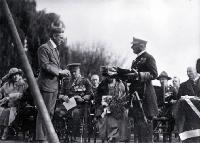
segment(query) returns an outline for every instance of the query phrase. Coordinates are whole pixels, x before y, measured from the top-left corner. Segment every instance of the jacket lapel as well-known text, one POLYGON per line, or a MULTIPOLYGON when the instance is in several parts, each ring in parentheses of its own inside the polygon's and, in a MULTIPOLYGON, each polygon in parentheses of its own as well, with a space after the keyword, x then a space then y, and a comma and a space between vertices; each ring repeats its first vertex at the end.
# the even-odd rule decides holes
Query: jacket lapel
POLYGON ((196 85, 197 89, 197 96, 200 97, 200 77, 197 81, 196 85))
POLYGON ((138 69, 138 67, 140 63, 141 58, 144 57, 144 56, 146 52, 143 53, 139 56, 133 61, 132 66, 131 68, 138 69))
POLYGON ((192 84, 190 80, 188 80, 187 83, 188 90, 189 88, 192 93, 192 95, 196 96, 194 95, 196 95, 193 88, 192 84))
POLYGON ((58 49, 55 49, 49 40, 48 43, 47 43, 51 50, 53 56, 56 60, 56 62, 59 66, 60 65, 60 61, 59 56, 58 49))

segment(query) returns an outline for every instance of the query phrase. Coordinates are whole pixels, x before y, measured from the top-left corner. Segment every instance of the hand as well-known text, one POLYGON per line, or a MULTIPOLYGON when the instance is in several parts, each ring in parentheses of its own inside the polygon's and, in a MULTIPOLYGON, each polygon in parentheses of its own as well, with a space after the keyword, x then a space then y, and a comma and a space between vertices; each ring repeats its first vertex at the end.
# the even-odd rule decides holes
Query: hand
POLYGON ((85 95, 83 98, 83 99, 88 101, 89 99, 90 101, 90 95, 85 95))
POLYGON ((77 100, 75 101, 81 102, 85 101, 84 100, 82 97, 77 95, 78 96, 74 96, 74 98, 77 100))
POLYGON ((62 99, 67 103, 69 102, 69 97, 68 96, 64 96, 62 99))
POLYGON ((69 102, 69 97, 66 95, 61 95, 63 94, 59 95, 59 97, 57 98, 64 100, 65 102, 69 102))
POLYGON ((65 96, 61 94, 57 97, 60 99, 61 99, 65 96))
POLYGON ((59 73, 61 76, 71 76, 70 71, 66 69, 64 70, 60 70, 59 73))
POLYGON ((175 104, 176 102, 177 101, 172 99, 170 102, 170 103, 175 104))
POLYGON ((172 94, 172 92, 168 92, 166 93, 165 94, 165 98, 167 98, 171 96, 172 94))

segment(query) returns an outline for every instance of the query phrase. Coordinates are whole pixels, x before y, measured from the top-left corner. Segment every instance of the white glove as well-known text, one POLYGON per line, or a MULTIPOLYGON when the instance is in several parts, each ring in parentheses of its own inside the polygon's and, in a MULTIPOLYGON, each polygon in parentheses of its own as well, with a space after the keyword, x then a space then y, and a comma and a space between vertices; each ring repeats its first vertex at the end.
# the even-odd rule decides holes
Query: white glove
POLYGON ((71 76, 70 71, 66 69, 64 70, 60 70, 59 73, 61 76, 71 76))

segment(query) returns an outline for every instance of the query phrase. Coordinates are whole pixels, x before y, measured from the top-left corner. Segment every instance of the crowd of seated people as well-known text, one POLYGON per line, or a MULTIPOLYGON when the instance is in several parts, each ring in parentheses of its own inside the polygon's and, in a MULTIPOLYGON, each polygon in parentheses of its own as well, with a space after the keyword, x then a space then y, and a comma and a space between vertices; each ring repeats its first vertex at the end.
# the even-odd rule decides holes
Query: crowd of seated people
MULTIPOLYGON (((79 136, 81 131, 80 127, 83 122, 91 122, 86 119, 90 114, 94 116, 93 120, 95 120, 95 128, 99 131, 99 136, 103 142, 108 139, 112 142, 120 141, 129 142, 131 137, 130 124, 128 116, 128 110, 127 106, 122 105, 127 98, 126 90, 128 90, 128 86, 122 80, 115 78, 111 78, 106 74, 108 66, 104 67, 101 67, 101 75, 95 74, 91 76, 90 80, 81 76, 80 64, 78 63, 68 65, 68 68, 71 73, 71 77, 69 77, 62 79, 62 85, 61 90, 59 93, 55 110, 55 116, 59 117, 53 119, 59 120, 67 114, 68 129, 72 136, 79 136), (72 97, 77 104, 71 109, 67 109, 63 103, 68 103, 72 101, 72 97), (69 128, 70 124, 72 128, 69 128)), ((26 131, 28 130, 35 134, 35 119, 37 114, 37 110, 29 90, 27 82, 23 76, 22 70, 17 68, 11 68, 7 74, 2 79, 0 91, 0 135, 2 140, 7 140, 9 133, 11 127, 18 131, 20 127, 26 131), (25 118, 23 117, 32 117, 33 120, 30 120, 24 123, 25 118), (29 123, 30 129, 26 126, 27 123, 29 123), (22 109, 26 108, 26 110, 22 109)), ((178 122, 180 114, 178 114, 180 108, 177 104, 182 97, 186 95, 193 97, 200 97, 200 81, 199 70, 193 67, 188 67, 187 70, 188 80, 184 82, 180 83, 180 79, 176 76, 172 78, 168 76, 167 72, 163 71, 157 78, 160 82, 160 86, 154 86, 156 92, 159 111, 158 117, 164 116, 170 118, 170 123, 169 132, 174 131, 174 126, 180 132, 184 131, 183 122, 178 122), (171 79, 172 81, 172 85, 168 84, 171 79), (176 119, 176 126, 175 126, 175 121, 176 119)), ((86 130, 91 133, 91 128, 86 130)), ((57 120, 53 125, 58 124, 57 120)), ((90 135, 84 134, 85 137, 90 135)), ((199 63, 198 61, 197 68, 198 68, 199 63)), ((156 126, 155 122, 153 126, 156 126)), ((56 131, 58 132, 60 127, 56 131)))

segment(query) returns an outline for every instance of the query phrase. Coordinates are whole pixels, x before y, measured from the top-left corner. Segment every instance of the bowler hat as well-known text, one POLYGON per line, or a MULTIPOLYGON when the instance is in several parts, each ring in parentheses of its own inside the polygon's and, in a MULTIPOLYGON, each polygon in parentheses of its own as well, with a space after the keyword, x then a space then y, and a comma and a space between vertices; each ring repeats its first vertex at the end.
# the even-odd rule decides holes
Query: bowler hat
POLYGON ((167 80, 171 80, 171 77, 169 77, 166 71, 162 71, 158 77, 156 79, 160 80, 160 78, 166 78, 167 80))
POLYGON ((72 64, 68 64, 67 67, 71 72, 71 70, 75 70, 79 69, 81 64, 79 63, 70 63, 72 64))
POLYGON ((147 41, 133 37, 133 42, 132 40, 131 44, 140 45, 146 46, 147 42, 147 41))

